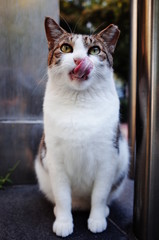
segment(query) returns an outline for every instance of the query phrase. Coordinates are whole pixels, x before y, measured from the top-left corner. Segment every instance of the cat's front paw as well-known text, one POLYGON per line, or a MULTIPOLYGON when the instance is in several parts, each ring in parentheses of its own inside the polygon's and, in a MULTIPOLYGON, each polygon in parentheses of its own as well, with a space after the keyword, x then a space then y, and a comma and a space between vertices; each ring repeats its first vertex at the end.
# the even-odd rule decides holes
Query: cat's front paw
POLYGON ((96 219, 92 218, 89 218, 88 221, 88 228, 91 232, 95 233, 99 233, 104 231, 107 227, 107 222, 105 218, 96 219))
POLYGON ((57 236, 63 237, 67 237, 68 235, 72 234, 73 230, 73 224, 72 220, 67 220, 69 219, 64 220, 60 219, 62 220, 55 220, 55 222, 53 224, 53 232, 55 232, 57 236))

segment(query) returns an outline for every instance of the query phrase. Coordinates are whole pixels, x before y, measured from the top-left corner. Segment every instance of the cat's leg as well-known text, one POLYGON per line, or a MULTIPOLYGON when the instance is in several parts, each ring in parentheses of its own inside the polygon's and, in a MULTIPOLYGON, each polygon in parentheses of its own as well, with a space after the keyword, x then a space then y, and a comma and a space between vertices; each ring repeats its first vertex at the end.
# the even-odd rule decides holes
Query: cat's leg
POLYGON ((90 215, 88 221, 88 228, 93 232, 101 232, 106 229, 107 225, 106 218, 109 214, 109 208, 105 206, 113 199, 117 197, 122 190, 124 185, 124 181, 126 178, 128 170, 129 160, 129 153, 128 146, 126 140, 122 139, 119 144, 119 153, 113 154, 115 155, 107 159, 111 159, 111 164, 108 160, 107 163, 103 158, 103 161, 101 165, 97 171, 97 175, 95 181, 92 194, 91 205, 91 210, 90 215))
POLYGON ((88 228, 91 232, 96 233, 104 231, 107 227, 107 223, 106 218, 109 214, 109 209, 107 205, 106 206, 108 196, 109 196, 110 191, 112 184, 112 178, 114 173, 111 174, 111 170, 110 172, 103 170, 106 168, 101 167, 98 171, 94 184, 92 193, 91 202, 91 210, 90 215, 88 221, 88 228))
POLYGON ((53 224, 53 232, 55 232, 57 236, 65 237, 72 233, 73 231, 73 220, 71 210, 71 190, 69 180, 64 168, 63 164, 58 161, 54 161, 53 164, 50 164, 49 174, 50 174, 51 183, 54 196, 55 203, 54 212, 56 218, 54 223, 53 224))

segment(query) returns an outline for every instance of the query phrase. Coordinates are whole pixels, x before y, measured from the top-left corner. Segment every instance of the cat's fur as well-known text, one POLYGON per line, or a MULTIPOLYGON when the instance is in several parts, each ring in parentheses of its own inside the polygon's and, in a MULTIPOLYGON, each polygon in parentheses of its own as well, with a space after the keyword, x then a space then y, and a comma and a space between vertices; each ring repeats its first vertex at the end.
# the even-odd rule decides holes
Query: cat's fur
POLYGON ((35 168, 41 191, 44 192, 48 199, 55 204, 54 211, 56 219, 53 225, 53 231, 58 235, 64 237, 73 232, 73 221, 71 212, 72 206, 83 208, 90 205, 90 215, 88 221, 88 229, 94 233, 101 232, 106 229, 107 225, 106 217, 109 213, 108 203, 117 196, 122 187, 128 171, 128 163, 129 155, 128 146, 126 141, 121 134, 119 123, 119 102, 113 78, 112 57, 120 32, 115 25, 111 25, 98 34, 89 36, 85 35, 79 35, 68 33, 50 18, 45 18, 45 26, 49 49, 48 60, 48 80, 46 88, 43 107, 44 115, 44 135, 41 142, 39 153, 35 162, 35 168), (68 44, 71 52, 67 53, 62 51, 62 44, 68 44), (91 50, 93 46, 99 46, 95 49, 91 50), (97 54, 93 55, 96 50, 97 54))

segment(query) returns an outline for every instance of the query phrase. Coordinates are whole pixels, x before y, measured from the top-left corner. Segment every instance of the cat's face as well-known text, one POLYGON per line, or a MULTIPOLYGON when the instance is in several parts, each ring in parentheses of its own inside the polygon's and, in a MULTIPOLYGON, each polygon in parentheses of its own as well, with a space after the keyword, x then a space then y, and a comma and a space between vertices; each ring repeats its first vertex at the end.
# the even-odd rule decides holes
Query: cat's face
POLYGON ((112 55, 115 49, 116 44, 119 37, 120 32, 117 27, 118 26, 112 25, 109 26, 98 34, 94 35, 83 35, 68 33, 59 26, 55 21, 50 18, 45 18, 45 27, 49 50, 48 59, 48 68, 50 73, 53 77, 57 84, 65 85, 71 89, 80 90, 85 90, 101 81, 104 81, 111 70, 113 63, 112 55))

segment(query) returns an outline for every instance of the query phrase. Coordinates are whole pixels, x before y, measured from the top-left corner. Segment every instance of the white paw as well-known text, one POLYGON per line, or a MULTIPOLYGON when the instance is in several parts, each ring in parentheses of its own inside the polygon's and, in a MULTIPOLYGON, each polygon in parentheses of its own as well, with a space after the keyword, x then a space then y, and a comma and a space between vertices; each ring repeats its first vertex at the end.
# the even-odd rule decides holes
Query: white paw
POLYGON ((64 220, 60 219, 62 220, 55 220, 55 222, 53 224, 53 232, 55 232, 57 236, 64 237, 68 236, 69 235, 73 232, 73 225, 72 221, 67 219, 68 220, 64 220))
POLYGON ((107 222, 105 218, 96 219, 92 218, 89 218, 88 221, 88 228, 91 232, 95 233, 99 233, 104 231, 107 227, 107 222))

